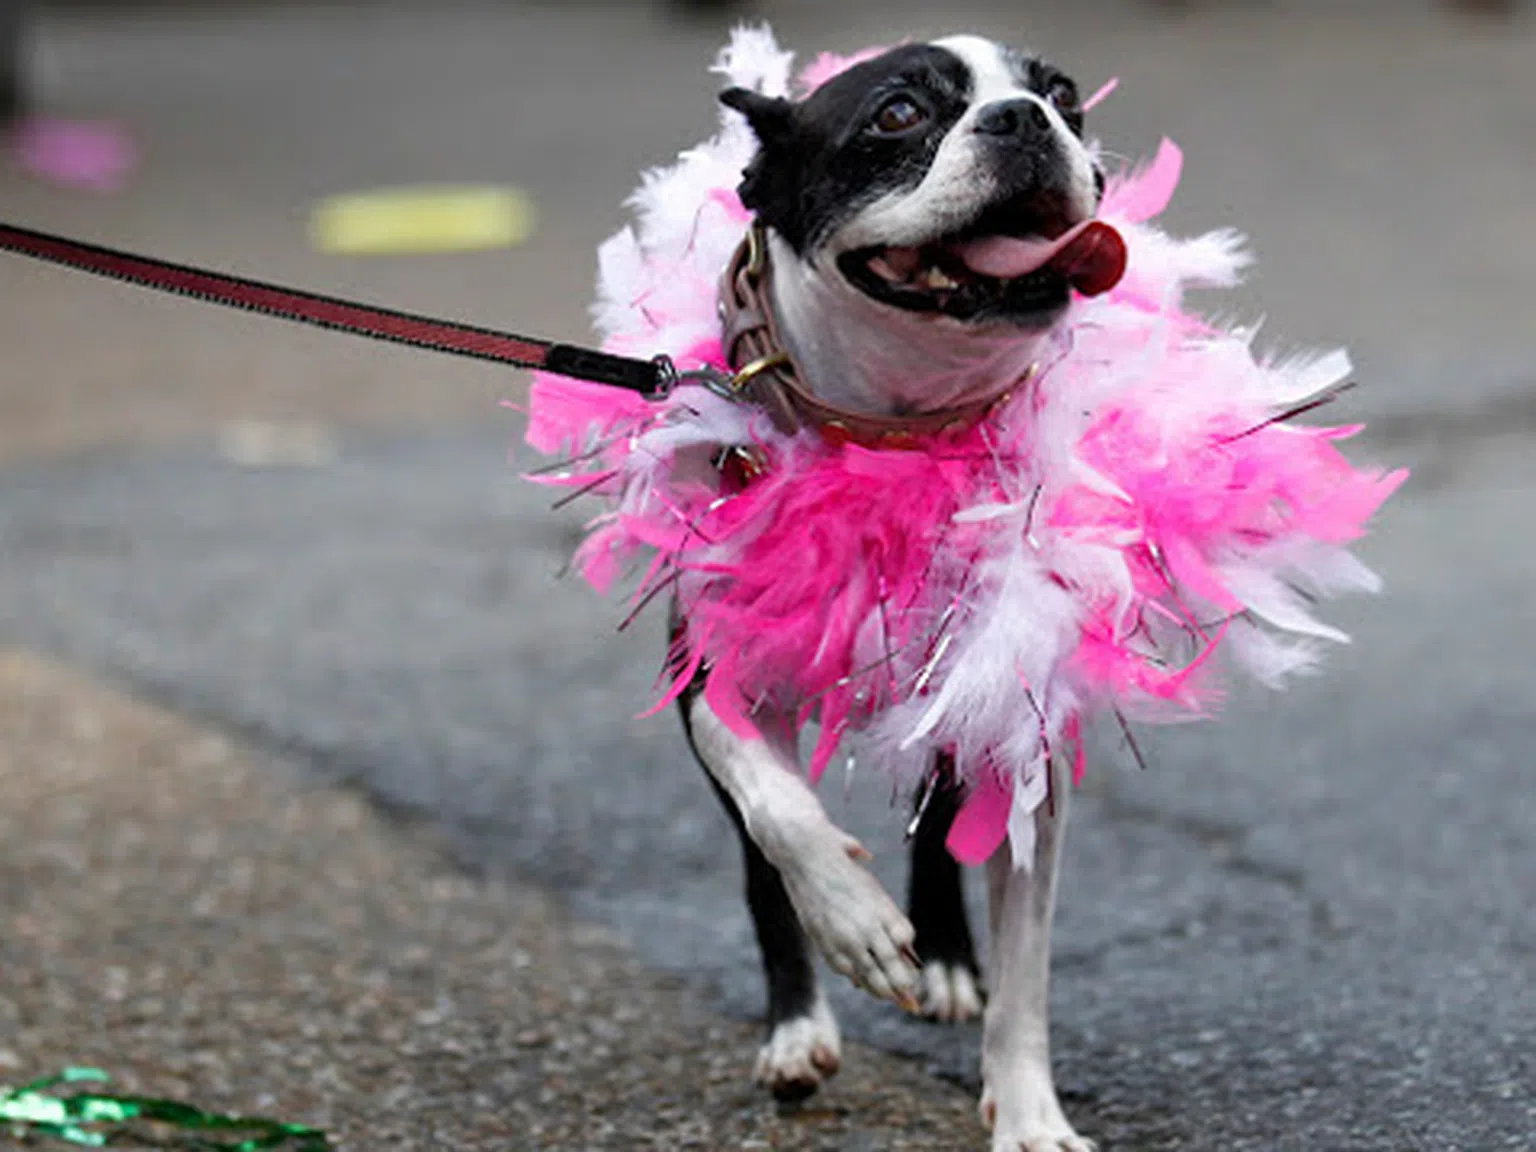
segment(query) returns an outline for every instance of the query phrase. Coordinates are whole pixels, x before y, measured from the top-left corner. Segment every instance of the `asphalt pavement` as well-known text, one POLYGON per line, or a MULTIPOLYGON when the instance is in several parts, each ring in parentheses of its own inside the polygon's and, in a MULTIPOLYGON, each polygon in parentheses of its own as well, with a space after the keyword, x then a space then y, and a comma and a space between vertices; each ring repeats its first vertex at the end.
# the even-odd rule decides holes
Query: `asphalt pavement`
MULTIPOLYGON (((1317 677, 1280 696, 1242 692, 1220 725, 1141 733, 1146 772, 1106 735, 1070 832, 1054 994, 1059 1078, 1078 1124, 1113 1148, 1470 1150, 1536 1148, 1536 784, 1533 779, 1536 548, 1528 530, 1536 472, 1536 235, 1527 215, 1536 148, 1532 27, 1468 24, 1410 5, 1246 5, 1176 17, 1106 0, 1071 7, 979 5, 972 20, 912 4, 768 6, 786 41, 815 50, 968 25, 1052 49, 1086 81, 1122 77, 1098 118, 1114 151, 1138 155, 1171 133, 1190 156, 1173 227, 1242 225, 1253 235, 1262 270, 1235 308, 1267 311, 1275 339, 1352 345, 1365 383, 1341 414, 1373 422, 1357 453, 1416 471, 1362 551, 1387 580, 1386 595, 1333 613, 1357 638, 1317 677)), ((668 718, 641 721, 660 651, 656 620, 616 636, 620 611, 558 575, 581 513, 553 513, 506 461, 519 421, 493 402, 521 385, 498 374, 205 311, 7 262, 0 265, 0 416, 18 436, 0 499, 0 637, 84 668, 438 828, 461 865, 551 892, 577 918, 614 929, 640 959, 736 1017, 757 1012, 760 994, 729 831, 668 718), (258 467, 231 447, 231 421, 319 422, 323 449, 287 466, 258 467)), ((578 337, 594 242, 614 224, 634 174, 707 130, 714 28, 666 23, 644 6, 569 5, 251 12, 83 19, 44 27, 42 95, 59 109, 111 109, 140 132, 147 164, 131 192, 114 200, 69 199, 3 178, 0 211, 25 222, 487 322, 578 337), (304 246, 303 209, 326 191, 421 178, 513 179, 544 209, 536 240, 513 254, 390 262, 326 261, 304 246)), ((974 1086, 976 1031, 930 1029, 846 993, 837 999, 853 1036, 974 1086)), ((888 883, 901 884, 900 821, 877 780, 824 784, 833 814, 867 840, 888 883)))

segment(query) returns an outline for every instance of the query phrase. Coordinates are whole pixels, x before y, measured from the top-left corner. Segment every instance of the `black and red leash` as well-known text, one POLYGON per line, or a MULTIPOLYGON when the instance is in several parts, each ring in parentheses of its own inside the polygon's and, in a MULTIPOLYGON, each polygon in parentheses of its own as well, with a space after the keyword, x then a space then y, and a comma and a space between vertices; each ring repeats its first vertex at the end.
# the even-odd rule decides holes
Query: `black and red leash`
POLYGON ((129 253, 0 222, 0 250, 163 292, 268 316, 433 351, 543 371, 629 390, 654 399, 666 396, 680 376, 667 356, 641 360, 346 300, 129 253))

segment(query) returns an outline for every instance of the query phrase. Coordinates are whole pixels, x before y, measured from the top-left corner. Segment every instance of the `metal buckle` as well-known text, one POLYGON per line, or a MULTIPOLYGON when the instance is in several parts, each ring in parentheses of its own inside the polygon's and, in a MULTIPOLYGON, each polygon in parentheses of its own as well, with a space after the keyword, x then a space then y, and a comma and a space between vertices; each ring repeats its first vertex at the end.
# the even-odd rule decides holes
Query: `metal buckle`
POLYGON ((760 279, 766 267, 767 249, 765 232, 761 224, 754 221, 747 232, 748 258, 743 270, 747 277, 754 281, 760 279))
POLYGON ((739 394, 757 376, 764 372, 790 364, 790 358, 787 352, 780 350, 756 358, 737 371, 731 381, 733 389, 739 394))

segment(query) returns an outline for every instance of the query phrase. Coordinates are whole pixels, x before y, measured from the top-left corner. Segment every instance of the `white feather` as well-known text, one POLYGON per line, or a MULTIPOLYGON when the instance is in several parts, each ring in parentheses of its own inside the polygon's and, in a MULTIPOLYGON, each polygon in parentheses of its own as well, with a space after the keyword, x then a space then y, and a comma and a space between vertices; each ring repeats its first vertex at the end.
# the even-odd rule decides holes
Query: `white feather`
POLYGON ((711 71, 726 78, 731 84, 752 89, 771 96, 787 96, 794 53, 780 49, 770 28, 763 24, 756 26, 741 25, 734 29, 729 44, 720 52, 711 71))
POLYGON ((1328 639, 1340 643, 1349 643, 1349 636, 1341 630, 1317 620, 1308 609, 1303 599, 1274 572, 1245 563, 1219 565, 1219 574, 1233 595, 1250 611, 1282 630, 1328 639))

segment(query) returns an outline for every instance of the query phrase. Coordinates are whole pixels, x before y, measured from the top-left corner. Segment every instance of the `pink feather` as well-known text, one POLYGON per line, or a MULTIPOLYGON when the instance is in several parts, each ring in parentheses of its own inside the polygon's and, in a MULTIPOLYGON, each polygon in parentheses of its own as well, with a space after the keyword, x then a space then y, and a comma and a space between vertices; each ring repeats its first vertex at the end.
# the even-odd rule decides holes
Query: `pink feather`
POLYGON ((955 818, 946 840, 946 847, 954 858, 963 864, 978 866, 990 859, 1007 837, 1013 792, 1012 783, 999 778, 995 771, 978 775, 955 818))
POLYGON ((1161 214, 1170 204, 1180 179, 1183 165, 1183 152, 1172 140, 1164 139, 1151 163, 1140 170, 1133 170, 1110 182, 1106 189, 1101 210, 1102 216, 1122 219, 1134 223, 1143 223, 1161 214))
POLYGON ((808 95, 851 67, 883 54, 889 48, 881 46, 867 48, 850 55, 840 55, 824 51, 799 74, 798 83, 802 93, 808 95))

